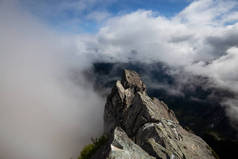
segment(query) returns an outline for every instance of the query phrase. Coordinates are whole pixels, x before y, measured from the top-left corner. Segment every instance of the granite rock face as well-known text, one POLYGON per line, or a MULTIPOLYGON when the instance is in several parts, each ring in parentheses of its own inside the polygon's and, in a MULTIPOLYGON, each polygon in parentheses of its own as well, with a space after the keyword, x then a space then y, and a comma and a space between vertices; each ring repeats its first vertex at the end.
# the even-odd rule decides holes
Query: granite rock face
POLYGON ((109 142, 102 149, 97 152, 97 156, 104 156, 101 158, 116 159, 142 159, 146 158, 167 159, 213 159, 215 158, 210 147, 199 137, 189 132, 182 128, 173 111, 169 109, 165 103, 155 98, 150 98, 146 92, 146 86, 141 80, 138 74, 134 71, 124 70, 121 81, 117 81, 110 94, 107 99, 104 112, 104 133, 109 136, 109 142))

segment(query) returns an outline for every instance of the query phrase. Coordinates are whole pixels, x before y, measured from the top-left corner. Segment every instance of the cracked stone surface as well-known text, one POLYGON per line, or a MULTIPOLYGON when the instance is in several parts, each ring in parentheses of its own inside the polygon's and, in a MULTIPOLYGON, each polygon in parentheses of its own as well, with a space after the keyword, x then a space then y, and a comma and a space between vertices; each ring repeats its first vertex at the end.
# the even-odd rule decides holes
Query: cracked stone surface
POLYGON ((141 159, 146 158, 169 159, 213 159, 215 158, 210 147, 199 137, 183 129, 172 110, 170 110, 166 104, 156 98, 150 98, 146 92, 146 87, 136 72, 128 70, 124 70, 121 81, 117 81, 110 94, 105 105, 104 116, 104 133, 110 136, 110 142, 96 154, 100 155, 100 151, 104 153, 104 158, 113 159, 141 159))

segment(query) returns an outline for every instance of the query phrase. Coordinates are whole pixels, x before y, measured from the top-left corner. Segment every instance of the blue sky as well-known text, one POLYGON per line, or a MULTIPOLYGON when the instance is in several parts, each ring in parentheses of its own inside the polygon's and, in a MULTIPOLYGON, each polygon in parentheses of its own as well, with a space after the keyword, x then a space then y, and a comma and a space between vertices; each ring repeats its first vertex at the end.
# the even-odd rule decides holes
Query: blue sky
POLYGON ((71 0, 67 1, 61 0, 43 0, 39 1, 29 0, 23 0, 21 4, 22 7, 41 19, 41 20, 45 21, 50 25, 56 29, 65 32, 80 33, 85 32, 89 33, 92 32, 96 32, 103 23, 107 18, 132 12, 138 10, 151 10, 155 13, 159 14, 163 16, 170 17, 174 15, 184 9, 192 1, 186 0, 71 0))

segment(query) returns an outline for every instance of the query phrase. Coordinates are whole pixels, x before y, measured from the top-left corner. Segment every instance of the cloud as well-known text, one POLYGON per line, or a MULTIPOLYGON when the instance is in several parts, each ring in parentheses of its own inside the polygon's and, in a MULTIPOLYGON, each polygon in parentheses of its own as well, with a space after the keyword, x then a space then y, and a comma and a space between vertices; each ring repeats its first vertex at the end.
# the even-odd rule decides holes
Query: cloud
POLYGON ((193 2, 176 16, 175 19, 184 23, 187 23, 187 25, 197 25, 199 26, 210 25, 214 26, 222 24, 223 21, 224 23, 224 18, 226 18, 229 14, 229 16, 233 14, 231 14, 231 9, 233 9, 237 4, 238 3, 234 1, 214 0, 199 0, 193 2))
POLYGON ((102 133, 103 123, 103 110, 104 100, 99 97, 93 90, 90 83, 85 80, 82 71, 90 65, 89 61, 81 54, 75 55, 76 50, 74 45, 69 43, 70 39, 69 36, 59 34, 50 29, 34 17, 21 9, 16 2, 5 1, 0 3, 0 75, 0 125, 1 129, 0 138, 0 158, 3 159, 44 159, 68 159, 72 157, 77 158, 82 147, 89 142, 91 137, 94 137, 102 133))
MULTIPOLYGON (((128 61, 128 59, 132 59, 137 60, 143 59, 148 62, 152 60, 159 60, 177 64, 180 65, 192 58, 186 58, 191 55, 184 48, 188 44, 180 43, 181 46, 175 45, 167 42, 171 40, 172 36, 177 32, 176 29, 186 30, 183 25, 178 24, 171 24, 166 18, 162 17, 154 17, 152 11, 145 11, 141 10, 133 13, 118 17, 110 19, 104 27, 100 29, 99 33, 96 35, 96 39, 91 43, 86 44, 88 49, 87 48, 88 53, 97 51, 97 54, 101 54, 119 61, 128 61), (177 54, 172 53, 176 49, 178 49, 177 54)), ((184 33, 184 32, 180 35, 175 36, 177 37, 186 36, 190 33, 184 33)))
POLYGON ((227 114, 232 117, 231 120, 232 120, 231 124, 233 124, 233 128, 234 126, 237 130, 238 128, 238 122, 237 124, 238 119, 237 115, 238 113, 238 109, 237 104, 238 106, 238 100, 236 99, 228 99, 224 101, 223 104, 225 106, 227 114))
POLYGON ((93 55, 96 60, 124 62, 138 61, 146 63, 153 63, 159 61, 179 70, 184 70, 179 72, 186 72, 196 75, 200 75, 211 78, 216 83, 216 87, 220 87, 228 89, 234 92, 238 93, 237 82, 238 75, 234 71, 238 69, 237 58, 237 48, 238 41, 237 37, 238 25, 236 17, 237 13, 236 9, 238 5, 237 1, 198 0, 200 1, 194 1, 182 11, 173 17, 168 18, 154 13, 153 11, 144 10, 140 10, 126 14, 113 17, 108 20, 99 30, 98 34, 77 38, 80 42, 80 46, 83 46, 85 53, 93 55))
POLYGON ((90 20, 94 20, 98 22, 100 22, 105 20, 110 17, 110 13, 105 11, 103 12, 95 11, 90 13, 85 17, 90 20))
MULTIPOLYGON (((236 7, 238 2, 232 1, 226 1, 206 0, 194 1, 182 11, 173 17, 168 18, 147 10, 141 10, 108 18, 96 34, 63 35, 53 30, 40 20, 23 9, 19 2, 14 1, 1 1, 0 10, 0 100, 0 124, 1 128, 0 139, 0 158, 39 159, 69 158, 78 154, 83 145, 87 143, 92 136, 99 135, 101 131, 104 101, 96 94, 88 81, 84 77, 83 72, 95 61, 125 62, 138 61, 145 63, 161 62, 175 69, 180 75, 178 80, 184 84, 187 79, 185 75, 189 73, 209 77, 214 80, 216 86, 228 89, 238 93, 237 82, 238 54, 238 41, 237 36, 238 28, 236 7)), ((87 12, 84 18, 99 20, 105 20, 106 14, 102 15, 92 11, 98 5, 98 1, 60 1, 56 6, 46 11, 46 15, 53 14, 59 12, 63 19, 68 16, 81 22, 80 13, 87 12)), ((237 102, 235 98, 222 101, 226 105, 228 115, 236 121, 237 102)), ((24 1, 33 8, 40 3, 24 1)), ((39 10, 34 13, 41 12, 44 6, 39 6, 39 10)), ((174 95, 180 92, 173 91, 174 95)), ((56 0, 51 2, 55 4, 56 0)))
POLYGON ((237 85, 238 79, 238 73, 234 71, 234 70, 238 69, 238 63, 237 65, 238 57, 238 48, 234 47, 233 47, 228 50, 227 50, 225 55, 223 55, 216 59, 211 62, 210 64, 206 65, 201 63, 193 65, 192 67, 188 68, 189 69, 192 71, 194 71, 197 73, 201 73, 214 79, 220 87, 227 88, 237 93, 238 89, 237 85))

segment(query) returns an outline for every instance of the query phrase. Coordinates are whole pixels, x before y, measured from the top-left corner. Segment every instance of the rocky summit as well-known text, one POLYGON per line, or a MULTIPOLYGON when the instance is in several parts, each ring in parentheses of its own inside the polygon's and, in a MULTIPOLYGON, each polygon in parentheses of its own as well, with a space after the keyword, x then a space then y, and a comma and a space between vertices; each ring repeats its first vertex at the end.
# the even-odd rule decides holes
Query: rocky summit
POLYGON ((157 99, 149 97, 146 92, 146 87, 136 72, 124 69, 121 81, 117 81, 110 94, 105 105, 104 116, 104 133, 109 137, 108 142, 95 153, 92 158, 103 159, 215 159, 213 152, 206 142, 199 137, 183 128, 179 123, 173 111, 169 109, 167 105, 164 102, 157 99))

